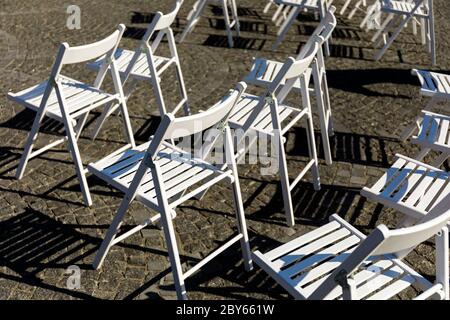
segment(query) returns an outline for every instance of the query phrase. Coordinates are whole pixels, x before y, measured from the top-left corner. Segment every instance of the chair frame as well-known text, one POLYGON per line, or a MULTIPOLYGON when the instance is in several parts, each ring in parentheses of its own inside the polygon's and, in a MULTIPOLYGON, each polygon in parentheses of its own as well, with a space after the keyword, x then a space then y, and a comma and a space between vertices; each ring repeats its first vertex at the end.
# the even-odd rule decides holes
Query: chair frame
MULTIPOLYGON (((164 99, 160 83, 160 79, 163 73, 172 65, 174 64, 178 83, 181 100, 171 112, 175 114, 183 106, 185 116, 190 114, 187 92, 185 87, 184 80, 173 31, 171 27, 175 19, 184 0, 177 0, 171 12, 164 14, 161 12, 157 12, 148 27, 126 68, 121 74, 123 83, 126 84, 130 77, 132 81, 126 95, 127 99, 130 97, 138 81, 149 81, 153 90, 161 117, 168 112, 164 99), (170 57, 163 57, 169 59, 158 71, 156 60, 160 56, 156 56, 155 53, 164 38, 167 38, 170 52, 170 57), (134 73, 136 66, 141 60, 142 53, 146 58, 146 64, 139 67, 148 66, 150 74, 150 78, 134 73)), ((105 108, 98 121, 92 136, 94 139, 98 134, 106 119, 117 110, 118 105, 110 105, 105 108)), ((97 69, 104 59, 100 59, 94 63, 89 65, 90 68, 97 69)))
MULTIPOLYGON (((284 39, 287 33, 293 24, 296 20, 298 15, 305 10, 312 10, 318 13, 320 22, 324 18, 328 9, 330 5, 326 0, 274 0, 274 2, 280 5, 285 5, 292 8, 284 22, 277 33, 277 38, 272 47, 273 50, 277 49, 281 43, 284 39), (314 1, 314 6, 307 1, 314 1)), ((325 43, 325 52, 326 56, 330 56, 329 39, 325 43)))
MULTIPOLYGON (((288 58, 274 80, 268 85, 266 90, 260 97, 259 102, 250 113, 245 123, 239 124, 233 120, 233 115, 230 116, 229 122, 231 129, 240 129, 244 132, 238 144, 243 140, 248 133, 254 130, 253 125, 265 107, 270 106, 270 112, 271 122, 273 129, 268 135, 275 144, 279 166, 285 212, 287 224, 291 226, 295 225, 294 213, 291 192, 308 171, 312 170, 313 182, 315 190, 320 190, 320 179, 314 133, 314 129, 309 92, 309 86, 311 75, 307 70, 310 65, 315 61, 317 52, 319 48, 320 36, 316 36, 316 41, 302 60, 296 60, 292 57, 288 58), (290 182, 286 156, 284 145, 285 140, 284 135, 302 118, 306 119, 307 129, 307 141, 310 160, 305 167, 292 182, 290 182), (302 109, 290 107, 287 107, 294 112, 293 119, 283 127, 279 115, 280 106, 288 95, 296 81, 300 81, 301 93, 302 109)), ((256 138, 242 148, 238 152, 236 156, 239 159, 244 156, 254 142, 255 144, 257 140, 256 138)))
MULTIPOLYGON (((238 176, 232 137, 230 129, 227 123, 227 119, 232 109, 246 87, 244 83, 240 83, 235 90, 215 106, 200 114, 178 118, 174 118, 171 114, 164 115, 161 123, 150 143, 132 181, 112 222, 104 240, 94 260, 94 267, 99 269, 111 246, 121 241, 152 223, 161 221, 167 245, 178 299, 187 299, 184 281, 211 260, 235 243, 240 242, 243 255, 245 268, 249 271, 252 266, 251 255, 238 176), (175 236, 175 232, 172 221, 177 206, 215 184, 225 179, 232 184, 233 192, 233 198, 237 220, 238 234, 217 249, 188 271, 183 273, 175 236), (212 127, 218 130, 207 137, 198 154, 203 156, 193 158, 203 163, 206 156, 211 150, 219 137, 223 135, 225 150, 227 172, 223 172, 217 166, 217 176, 203 185, 187 193, 183 192, 170 203, 165 188, 161 168, 157 161, 158 152, 162 146, 176 147, 165 141, 193 135, 212 127), (160 213, 140 225, 117 237, 120 226, 128 208, 134 199, 138 200, 151 209, 160 213), (149 170, 154 182, 157 204, 142 200, 138 194, 138 189, 149 170)), ((91 164, 89 168, 94 174, 98 174, 95 164, 91 164)))
MULTIPOLYGON (((329 39, 337 23, 334 13, 336 8, 331 5, 327 13, 315 30, 296 58, 297 61, 303 59, 320 35, 319 48, 317 52, 316 59, 311 67, 314 87, 310 89, 310 93, 315 95, 321 130, 322 140, 325 158, 327 165, 332 165, 332 155, 329 137, 334 135, 331 106, 327 80, 324 54, 322 48, 323 44, 329 39)), ((270 64, 281 64, 279 62, 263 59, 255 59, 251 70, 244 80, 247 83, 263 87, 268 85, 268 80, 264 79, 268 72, 270 64), (261 68, 268 66, 266 71, 261 68)), ((300 88, 293 88, 298 90, 300 88)))
POLYGON ((211 3, 216 4, 221 6, 224 14, 224 19, 225 25, 227 32, 228 44, 230 48, 234 47, 233 32, 232 30, 234 26, 236 30, 236 36, 240 38, 240 26, 236 3, 235 0, 197 0, 193 6, 193 8, 188 15, 187 19, 187 23, 185 28, 181 34, 179 39, 179 43, 183 42, 188 34, 191 33, 200 19, 201 15, 207 4, 211 3), (233 21, 230 21, 230 17, 228 9, 228 4, 230 4, 231 9, 231 13, 233 21))
POLYGON ((427 49, 431 56, 432 65, 436 65, 436 55, 435 34, 434 17, 433 0, 408 0, 413 6, 410 12, 403 12, 401 13, 390 7, 391 2, 399 2, 399 0, 378 0, 382 3, 381 8, 381 12, 387 13, 388 15, 377 32, 376 32, 372 38, 372 42, 376 42, 375 47, 378 47, 383 41, 383 46, 375 53, 374 58, 376 61, 380 60, 388 49, 406 26, 408 22, 413 21, 414 33, 416 35, 416 23, 414 19, 415 17, 421 21, 422 33, 422 44, 427 44, 427 49), (422 7, 426 7, 427 13, 423 14, 418 13, 418 10, 422 7), (394 24, 400 22, 396 28, 394 28, 394 24))
MULTIPOLYGON (((22 178, 29 160, 62 143, 67 140, 70 153, 73 160, 85 203, 89 207, 92 203, 87 181, 78 146, 77 141, 86 122, 90 111, 106 102, 96 103, 75 113, 70 115, 61 81, 66 79, 73 80, 62 75, 61 71, 64 65, 82 63, 106 54, 106 59, 102 64, 95 80, 94 86, 95 90, 100 88, 109 69, 112 77, 116 93, 115 98, 118 102, 124 123, 126 136, 128 143, 121 150, 136 146, 126 104, 126 99, 123 90, 114 55, 121 38, 125 29, 125 25, 120 25, 115 32, 103 40, 83 46, 71 47, 66 43, 61 44, 50 74, 40 105, 36 113, 16 174, 17 180, 22 178), (66 137, 55 141, 33 152, 33 148, 39 133, 39 127, 46 115, 47 104, 54 89, 61 112, 66 137), (77 118, 81 118, 77 123, 77 118)), ((29 108, 26 102, 21 100, 19 94, 9 93, 8 98, 29 108)))
MULTIPOLYGON (((346 258, 333 270, 320 285, 307 296, 303 295, 295 289, 295 280, 288 281, 280 275, 278 260, 275 258, 280 256, 280 262, 286 261, 284 254, 295 256, 295 248, 316 238, 320 228, 302 236, 265 254, 256 251, 252 254, 254 262, 262 268, 292 295, 298 299, 322 300, 331 297, 341 296, 344 300, 358 300, 357 281, 353 277, 359 267, 363 266, 364 262, 374 257, 383 257, 388 260, 408 274, 423 291, 416 299, 421 300, 431 298, 450 300, 449 285, 449 236, 447 224, 450 219, 450 195, 447 195, 434 209, 415 226, 391 230, 384 225, 380 225, 373 231, 367 237, 336 214, 331 216, 329 224, 322 227, 322 229, 337 223, 339 227, 348 231, 354 236, 359 238, 359 245, 348 254, 346 258), (436 281, 433 285, 401 260, 418 245, 435 235, 436 242, 436 281)), ((389 298, 397 292, 391 288, 389 292, 378 292, 369 298, 373 299, 389 298)), ((371 293, 375 292, 377 288, 373 288, 371 293)), ((321 257, 316 257, 320 261, 321 257)))

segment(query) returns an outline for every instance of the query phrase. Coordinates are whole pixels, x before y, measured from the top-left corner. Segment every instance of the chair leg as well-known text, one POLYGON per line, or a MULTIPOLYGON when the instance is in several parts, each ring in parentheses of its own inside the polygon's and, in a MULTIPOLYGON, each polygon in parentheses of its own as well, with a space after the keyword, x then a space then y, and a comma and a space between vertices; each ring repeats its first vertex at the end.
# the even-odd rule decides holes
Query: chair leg
POLYGON ((21 180, 23 177, 24 173, 32 152, 34 144, 37 138, 39 132, 39 128, 42 121, 45 116, 45 110, 40 110, 44 108, 40 108, 36 115, 25 145, 23 154, 22 154, 16 174, 16 179, 21 180))
POLYGON ((91 135, 91 139, 95 140, 99 133, 107 118, 115 112, 119 106, 120 105, 116 104, 111 103, 106 106, 105 107, 101 114, 91 135))
POLYGON ((272 1, 268 1, 268 3, 266 5, 263 10, 263 13, 266 13, 264 14, 268 13, 269 10, 273 3, 272 1))
POLYGON ((189 105, 187 92, 185 86, 183 74, 181 69, 180 62, 177 49, 175 44, 175 40, 171 29, 169 29, 169 35, 168 33, 169 41, 169 45, 172 56, 176 58, 175 66, 177 79, 179 84, 179 88, 180 94, 184 102, 183 106, 184 112, 186 116, 191 114, 189 105))
POLYGON ((235 0, 231 0, 231 2, 232 16, 234 21, 237 34, 238 37, 240 37, 240 25, 238 13, 237 6, 235 0))
POLYGON ((329 130, 329 125, 327 122, 327 112, 325 109, 324 93, 322 91, 322 82, 319 78, 319 72, 317 64, 313 67, 314 69, 314 83, 316 96, 316 100, 318 111, 321 130, 322 141, 325 158, 327 165, 331 165, 332 163, 331 149, 330 145, 328 128, 329 130))
POLYGON ((81 135, 81 133, 85 125, 89 115, 89 112, 87 112, 79 119, 77 124, 75 128, 75 135, 77 140, 77 142, 81 135))
POLYGON ((59 83, 57 83, 55 90, 60 108, 63 120, 68 141, 68 146, 72 160, 73 160, 83 196, 84 201, 87 207, 92 205, 92 201, 88 186, 84 167, 81 160, 81 156, 78 147, 74 129, 72 125, 72 119, 66 108, 66 104, 64 96, 63 96, 61 87, 59 83))
POLYGON ((388 15, 385 20, 380 27, 379 31, 378 29, 377 31, 371 39, 372 42, 374 42, 378 39, 381 34, 385 33, 385 32, 388 28, 391 22, 394 18, 394 13, 393 15, 392 13, 388 15))
POLYGON ((231 49, 234 45, 233 40, 233 32, 232 34, 230 19, 228 9, 227 0, 222 0, 222 5, 224 17, 225 26, 227 31, 228 43, 228 44, 231 49))
POLYGON ((436 237, 436 282, 441 283, 444 289, 444 299, 449 301, 450 297, 450 290, 449 279, 450 275, 449 270, 449 232, 448 227, 444 227, 441 231, 436 237))
POLYGON ((185 40, 186 36, 193 30, 195 26, 198 21, 201 14, 205 6, 207 1, 205 0, 198 0, 194 5, 192 10, 191 11, 188 15, 188 20, 186 26, 183 31, 180 37, 178 42, 181 43, 185 40))
POLYGON ((124 216, 131 202, 130 197, 124 197, 118 210, 111 224, 101 245, 99 250, 96 255, 94 259, 93 266, 95 270, 101 267, 107 254, 112 246, 114 240, 120 229, 122 222, 124 216))
POLYGON ((288 16, 278 32, 278 36, 273 46, 272 47, 274 50, 278 48, 281 43, 284 39, 288 31, 295 21, 297 17, 301 10, 301 8, 296 8, 291 11, 291 12, 289 16, 288 16))
POLYGON ((243 205, 241 189, 240 188, 238 173, 234 152, 233 143, 233 139, 229 127, 227 127, 225 133, 225 142, 226 154, 228 166, 232 171, 234 180, 232 184, 233 194, 233 198, 237 222, 237 227, 239 232, 242 236, 241 240, 240 240, 245 269, 247 271, 251 271, 253 268, 250 246, 249 245, 249 240, 245 218, 245 214, 243 205))
POLYGON ((310 113, 307 120, 308 143, 309 154, 311 159, 315 161, 312 167, 312 172, 314 189, 317 191, 321 189, 320 182, 320 178, 318 164, 318 160, 316 147, 314 133, 314 127, 311 113, 310 113))
POLYGON ((281 134, 281 130, 277 129, 279 130, 275 130, 273 138, 278 145, 276 149, 278 153, 279 170, 282 190, 287 225, 291 227, 295 225, 295 220, 291 193, 287 162, 286 157, 283 140, 281 134))
POLYGON ((389 38, 386 42, 384 46, 375 54, 374 59, 377 61, 381 59, 381 58, 387 50, 392 44, 398 36, 409 20, 408 18, 404 18, 403 21, 397 28, 394 32, 389 38))

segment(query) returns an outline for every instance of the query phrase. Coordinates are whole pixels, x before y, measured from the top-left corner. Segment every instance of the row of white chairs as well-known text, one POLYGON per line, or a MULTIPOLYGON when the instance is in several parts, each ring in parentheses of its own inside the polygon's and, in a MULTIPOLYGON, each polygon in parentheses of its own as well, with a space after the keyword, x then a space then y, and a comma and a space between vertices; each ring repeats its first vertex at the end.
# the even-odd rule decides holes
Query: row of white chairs
MULTIPOLYGON (((100 267, 111 247, 151 224, 158 223, 162 226, 167 245, 178 298, 187 299, 185 280, 233 244, 240 242, 245 268, 252 270, 252 260, 266 270, 292 294, 300 273, 323 262, 314 272, 314 278, 308 278, 310 273, 303 274, 301 287, 308 286, 308 290, 299 289, 303 298, 363 298, 376 291, 368 283, 380 274, 389 293, 378 297, 391 297, 417 281, 424 292, 419 298, 435 297, 448 300, 448 232, 440 233, 437 240, 438 267, 436 285, 430 282, 399 261, 407 251, 445 228, 450 216, 448 210, 450 199, 444 192, 432 195, 434 206, 424 208, 420 215, 412 216, 418 221, 408 220, 405 224, 415 226, 392 231, 380 226, 367 239, 340 218, 308 236, 303 236, 264 255, 250 250, 236 160, 244 156, 251 143, 240 149, 233 136, 238 129, 245 133, 240 138, 252 133, 269 137, 275 144, 275 153, 279 168, 287 225, 295 224, 291 192, 307 172, 311 169, 314 188, 320 189, 319 169, 314 134, 310 94, 315 95, 323 139, 327 139, 332 132, 331 112, 322 47, 329 39, 336 25, 334 6, 330 8, 313 34, 296 58, 289 57, 284 63, 256 58, 249 74, 245 78, 246 82, 263 88, 263 94, 257 95, 248 92, 246 83, 242 82, 211 108, 198 114, 190 115, 171 26, 181 4, 179 0, 171 14, 157 13, 140 44, 134 52, 118 48, 125 27, 121 24, 112 35, 96 43, 78 47, 61 45, 49 79, 38 85, 22 91, 8 94, 10 99, 36 111, 36 116, 23 153, 17 173, 18 178, 22 177, 28 160, 67 140, 86 204, 92 203, 77 143, 90 111, 103 106, 99 127, 111 112, 119 109, 124 123, 128 144, 99 161, 89 164, 87 170, 126 194, 108 230, 94 261, 94 268, 100 267), (202 195, 219 182, 230 183, 236 216, 237 234, 189 270, 183 273, 173 223, 177 207, 188 200, 202 195), (130 80, 148 80, 152 85, 162 117, 161 124, 147 143, 136 147, 127 109, 127 99, 133 92, 134 82, 125 93, 122 85, 130 80), (284 146, 285 136, 289 129, 302 119, 306 120, 309 161, 295 180, 290 182, 284 146), (172 64, 176 65, 182 101, 173 110, 184 107, 185 117, 177 117, 167 111, 159 84, 161 73, 172 64), (33 152, 40 124, 46 115, 64 124, 66 137, 33 152), (132 229, 122 233, 120 227, 130 205, 135 199, 156 213, 132 229), (61 75, 63 65, 95 61, 87 65, 98 72, 94 86, 61 75), (175 142, 179 140, 206 132, 201 148, 187 151, 175 142), (208 157, 219 141, 223 141, 224 157, 222 163, 211 162, 208 157), (155 52, 165 35, 168 39, 171 57, 156 56, 155 52), (100 88, 108 72, 112 75, 115 93, 107 93, 100 88), (300 92, 302 99, 298 105, 286 104, 286 97, 293 91, 300 92), (363 280, 351 282, 354 272, 363 280), (399 283, 392 287, 388 282, 398 278, 399 283), (364 296, 358 291, 361 286, 366 287, 364 296)), ((327 163, 331 163, 330 145, 324 142, 327 163)))

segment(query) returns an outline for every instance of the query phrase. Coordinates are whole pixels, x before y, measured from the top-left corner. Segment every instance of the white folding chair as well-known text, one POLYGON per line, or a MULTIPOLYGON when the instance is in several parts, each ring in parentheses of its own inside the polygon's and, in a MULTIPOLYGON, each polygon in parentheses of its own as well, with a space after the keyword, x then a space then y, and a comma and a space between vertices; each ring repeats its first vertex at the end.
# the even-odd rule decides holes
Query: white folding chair
MULTIPOLYGON (((320 123, 323 147, 326 163, 329 165, 333 164, 329 139, 334 133, 332 121, 331 108, 326 74, 325 61, 322 48, 323 44, 331 37, 332 33, 336 26, 337 21, 334 15, 335 7, 331 6, 322 20, 298 55, 296 60, 302 60, 320 36, 319 47, 315 60, 310 71, 313 77, 314 86, 310 89, 310 93, 314 95, 316 100, 320 123)), ((247 83, 266 87, 275 79, 278 73, 283 68, 283 63, 277 61, 269 60, 262 58, 257 58, 254 62, 250 72, 243 80, 247 83)), ((300 91, 299 82, 296 82, 293 87, 293 90, 300 91)))
POLYGON ((292 57, 288 58, 277 75, 268 85, 264 93, 259 96, 246 93, 240 98, 229 119, 230 126, 234 129, 240 129, 243 133, 241 140, 250 132, 258 134, 252 137, 250 142, 239 151, 238 158, 244 156, 258 137, 269 138, 274 142, 272 151, 277 159, 281 181, 283 198, 287 223, 290 227, 295 224, 291 192, 308 171, 312 170, 313 183, 316 190, 320 190, 320 183, 318 163, 309 93, 309 85, 311 78, 310 67, 317 53, 320 41, 317 36, 316 42, 305 55, 303 59, 296 60, 292 57), (285 136, 290 129, 302 119, 306 119, 307 129, 307 140, 310 159, 304 168, 294 181, 290 182, 284 145, 286 140, 285 136), (301 107, 294 107, 283 103, 296 82, 301 89, 301 107))
POLYGON ((273 3, 276 7, 276 10, 271 18, 272 22, 275 22, 276 26, 279 26, 287 17, 289 12, 292 7, 286 6, 282 4, 278 4, 273 0, 269 0, 265 7, 263 11, 264 13, 268 13, 269 10, 273 3))
POLYGON ((94 109, 109 103, 115 103, 119 105, 125 128, 128 144, 122 149, 135 146, 133 134, 126 105, 126 101, 114 54, 125 29, 125 25, 120 25, 115 32, 103 40, 87 45, 75 47, 70 47, 67 43, 63 43, 60 47, 48 80, 17 93, 8 92, 8 98, 36 112, 35 118, 24 149, 16 175, 17 179, 22 178, 28 162, 31 158, 35 157, 67 140, 70 153, 75 166, 85 203, 89 206, 92 202, 77 142, 90 111, 94 109), (73 79, 61 74, 61 70, 65 65, 82 63, 103 56, 107 56, 100 68, 93 86, 73 79), (63 123, 65 130, 65 137, 51 143, 33 152, 34 145, 38 136, 40 124, 45 116, 63 123), (115 93, 108 93, 100 89, 109 69, 114 83, 115 93))
POLYGON ((366 187, 362 189, 361 194, 371 200, 392 208, 405 215, 400 221, 400 225, 408 225, 426 216, 430 211, 439 201, 450 193, 450 173, 422 162, 402 155, 396 155, 396 159, 394 163, 378 181, 371 187, 366 187))
MULTIPOLYGON (((133 51, 119 48, 115 53, 115 57, 120 74, 124 83, 131 77, 132 82, 130 87, 127 91, 127 98, 130 96, 137 82, 140 81, 150 82, 154 93, 159 110, 161 116, 168 112, 164 99, 161 87, 161 78, 163 73, 173 65, 175 67, 181 101, 169 112, 176 113, 182 106, 186 115, 190 114, 187 94, 172 28, 171 27, 184 0, 177 0, 174 7, 170 13, 165 14, 157 12, 148 26, 146 32, 140 42, 139 46, 133 51), (166 37, 167 39, 170 51, 170 56, 163 56, 155 54, 161 43, 166 37)), ((118 105, 109 105, 104 110, 97 123, 96 129, 94 130, 93 137, 96 137, 106 119, 110 115, 117 109, 118 105)), ((88 67, 97 71, 104 62, 105 58, 103 57, 88 65, 88 67)))
POLYGON ((450 219, 450 196, 448 195, 415 226, 391 230, 384 225, 379 225, 367 237, 336 214, 332 216, 329 223, 313 231, 303 235, 264 254, 258 251, 254 252, 252 256, 255 263, 268 273, 273 279, 297 299, 326 300, 334 299, 357 300, 385 300, 394 298, 412 287, 417 290, 409 290, 416 300, 433 299, 449 300, 449 237, 447 224, 450 219), (434 284, 425 277, 417 272, 402 260, 413 249, 433 236, 436 240, 436 278, 434 284))
MULTIPOLYGON (((279 30, 277 34, 277 38, 272 48, 274 50, 279 47, 279 46, 284 39, 288 31, 296 20, 298 15, 303 11, 307 10, 319 14, 319 20, 321 20, 325 17, 328 7, 327 0, 275 0, 275 3, 280 4, 291 7, 293 8, 290 11, 288 16, 279 30)), ((329 57, 329 44, 326 40, 325 49, 325 54, 329 57)))
POLYGON ((230 112, 245 89, 245 84, 241 83, 215 106, 200 114, 175 119, 172 114, 166 114, 155 134, 147 143, 127 152, 107 158, 89 166, 89 170, 99 177, 125 193, 124 198, 100 248, 94 262, 94 268, 99 268, 111 246, 121 241, 150 224, 161 220, 166 241, 178 298, 187 299, 184 281, 211 260, 235 243, 240 241, 245 267, 248 271, 251 267, 250 251, 236 163, 232 137, 227 122, 230 112), (182 271, 172 219, 176 207, 222 180, 232 184, 233 197, 237 219, 238 234, 185 273, 182 271), (123 218, 129 206, 134 198, 158 214, 125 233, 118 235, 123 218), (168 141, 180 138, 186 138, 200 133, 208 129, 203 146, 193 154, 168 141), (205 159, 215 144, 223 136, 225 150, 226 166, 223 170, 205 159))
POLYGON ((197 24, 204 9, 207 4, 214 4, 222 7, 224 17, 224 21, 227 32, 228 41, 229 47, 234 47, 233 34, 232 28, 235 28, 237 37, 241 36, 240 35, 240 25, 238 15, 237 8, 235 0, 199 0, 195 2, 195 3, 187 18, 187 24, 180 37, 179 42, 183 42, 187 35, 192 32, 196 24, 197 24), (228 5, 230 5, 231 9, 232 20, 231 21, 228 9, 228 5))
MULTIPOLYGON (((385 19, 380 28, 375 34, 372 39, 373 42, 377 41, 375 47, 379 47, 382 42, 383 46, 375 53, 374 60, 380 60, 385 53, 409 22, 413 22, 414 29, 416 27, 416 19, 421 23, 422 31, 422 43, 427 45, 427 49, 431 56, 433 65, 436 65, 435 39, 434 24, 433 0, 410 0, 406 1, 392 0, 381 0, 381 12, 389 14, 386 19, 385 19), (376 40, 380 37, 379 41, 376 40)), ((416 28, 413 32, 416 33, 416 28)))
POLYGON ((405 129, 401 136, 402 141, 405 141, 412 136, 411 142, 419 145, 423 148, 414 158, 418 160, 423 159, 431 150, 440 153, 440 157, 438 157, 432 165, 439 168, 447 158, 450 153, 450 140, 448 136, 449 124, 449 117, 445 115, 432 112, 431 109, 440 103, 444 103, 444 106, 448 106, 450 102, 450 75, 422 70, 413 69, 412 74, 418 77, 421 85, 420 94, 431 98, 425 108, 417 118, 413 125, 405 129))

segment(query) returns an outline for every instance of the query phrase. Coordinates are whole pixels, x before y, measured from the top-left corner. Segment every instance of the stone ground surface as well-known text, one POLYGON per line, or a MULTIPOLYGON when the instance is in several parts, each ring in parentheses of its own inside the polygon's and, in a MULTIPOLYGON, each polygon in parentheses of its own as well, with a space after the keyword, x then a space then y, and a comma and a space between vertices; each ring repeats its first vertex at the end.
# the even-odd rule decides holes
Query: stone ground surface
MULTIPOLYGON (((91 262, 121 199, 121 194, 94 177, 88 178, 94 201, 92 208, 84 207, 74 169, 64 145, 29 162, 25 177, 19 182, 13 177, 34 114, 7 100, 6 93, 33 85, 48 76, 59 43, 66 41, 72 45, 91 42, 111 32, 119 22, 129 27, 121 46, 134 49, 152 12, 169 10, 173 1, 116 0, 98 1, 78 0, 82 15, 81 30, 69 30, 66 26, 68 2, 54 0, 24 1, 2 0, 0 6, 0 167, 0 299, 175 299, 164 239, 160 230, 154 227, 146 229, 113 248, 100 271, 91 270, 91 262), (81 289, 68 290, 66 268, 76 264, 81 270, 81 289)), ((398 140, 399 135, 427 102, 419 94, 417 79, 410 75, 410 69, 415 67, 430 68, 428 55, 409 30, 403 33, 380 63, 372 61, 374 50, 370 41, 371 32, 367 33, 358 28, 361 14, 352 21, 340 16, 334 36, 331 57, 326 61, 336 133, 332 139, 334 163, 326 167, 321 153, 321 191, 314 191, 308 178, 294 190, 296 226, 292 228, 285 226, 278 177, 261 176, 258 165, 240 165, 239 169, 249 233, 253 247, 264 251, 325 223, 335 211, 366 234, 381 222, 393 226, 398 216, 393 211, 384 209, 359 196, 360 187, 372 184, 392 162, 395 152, 413 156, 417 149, 398 140)), ((209 8, 193 33, 178 48, 192 109, 198 111, 212 105, 241 79, 250 68, 252 56, 260 56, 281 60, 296 53, 317 23, 308 15, 303 16, 277 51, 270 50, 278 30, 262 10, 264 2, 253 0, 238 0, 239 12, 244 30, 234 49, 227 48, 225 35, 217 8, 209 8)), ((201 201, 189 201, 179 208, 175 224, 184 267, 190 266, 233 233, 234 221, 228 186, 219 185, 201 201)), ((202 271, 187 281, 188 296, 193 299, 288 298, 285 292, 257 268, 245 274, 238 245, 207 266, 202 271)), ((142 84, 128 102, 136 139, 142 143, 153 133, 160 119, 150 86, 142 84)), ((93 116, 79 143, 84 165, 97 160, 119 147, 124 140, 119 119, 111 117, 96 141, 88 139, 98 112, 93 116)), ((445 0, 435 0, 438 70, 448 71, 450 64, 449 19, 450 9, 445 0)), ((292 178, 305 162, 305 131, 300 125, 290 131, 287 144, 289 167, 292 178)), ((418 247, 407 259, 417 270, 433 279, 434 263, 433 242, 418 247)), ((177 95, 174 72, 169 72, 163 79, 164 92, 168 105, 175 105, 177 95)), ((135 202, 124 223, 130 227, 152 214, 135 202)), ((43 144, 55 134, 61 133, 61 125, 46 120, 39 142, 43 144)), ((185 1, 174 29, 178 33, 185 24, 193 0, 185 1)), ((82 67, 68 70, 70 75, 86 81, 93 81, 94 74, 82 67)), ((316 142, 320 150, 320 133, 316 142)), ((335 0, 339 8, 343 1, 335 0)))

